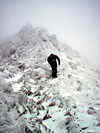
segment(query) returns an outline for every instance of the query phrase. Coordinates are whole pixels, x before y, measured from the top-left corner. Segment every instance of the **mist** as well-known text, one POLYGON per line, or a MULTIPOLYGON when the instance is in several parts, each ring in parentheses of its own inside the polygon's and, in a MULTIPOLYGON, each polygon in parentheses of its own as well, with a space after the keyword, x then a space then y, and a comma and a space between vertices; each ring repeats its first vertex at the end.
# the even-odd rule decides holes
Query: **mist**
POLYGON ((28 24, 26 23, 30 23, 35 27, 42 27, 46 29, 51 34, 56 34, 58 39, 64 42, 65 42, 71 47, 77 50, 89 63, 92 67, 98 69, 100 68, 100 64, 99 60, 100 54, 99 49, 100 51, 100 36, 99 38, 100 32, 100 1, 98 0, 0 0, 0 40, 10 35, 12 35, 18 31, 22 26, 28 24))

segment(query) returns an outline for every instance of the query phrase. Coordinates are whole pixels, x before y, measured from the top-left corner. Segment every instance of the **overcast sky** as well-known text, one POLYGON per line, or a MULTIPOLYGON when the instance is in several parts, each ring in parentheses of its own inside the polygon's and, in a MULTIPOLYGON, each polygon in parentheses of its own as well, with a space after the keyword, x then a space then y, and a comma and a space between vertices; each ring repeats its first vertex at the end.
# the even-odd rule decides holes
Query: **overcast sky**
POLYGON ((99 60, 100 54, 100 0, 0 0, 0 39, 1 39, 7 36, 16 32, 24 25, 28 23, 30 23, 34 26, 42 27, 47 29, 47 31, 51 34, 56 34, 58 39, 67 43, 73 48, 77 50, 83 56, 87 59, 94 68, 100 68, 100 58, 99 60))

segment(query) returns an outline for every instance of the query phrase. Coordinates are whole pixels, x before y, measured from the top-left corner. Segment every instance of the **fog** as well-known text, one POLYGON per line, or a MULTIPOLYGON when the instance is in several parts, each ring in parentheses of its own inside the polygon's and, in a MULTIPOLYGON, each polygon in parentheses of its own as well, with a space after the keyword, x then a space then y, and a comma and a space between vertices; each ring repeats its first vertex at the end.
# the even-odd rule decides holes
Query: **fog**
POLYGON ((93 68, 100 68, 100 63, 99 59, 100 55, 99 49, 100 51, 100 0, 0 0, 0 39, 5 38, 5 37, 15 33, 24 25, 28 24, 26 23, 30 23, 35 27, 41 27, 46 28, 49 33, 52 34, 56 34, 58 39, 64 42, 65 42, 71 47, 77 50, 81 55, 87 59, 87 61, 91 64, 93 68))

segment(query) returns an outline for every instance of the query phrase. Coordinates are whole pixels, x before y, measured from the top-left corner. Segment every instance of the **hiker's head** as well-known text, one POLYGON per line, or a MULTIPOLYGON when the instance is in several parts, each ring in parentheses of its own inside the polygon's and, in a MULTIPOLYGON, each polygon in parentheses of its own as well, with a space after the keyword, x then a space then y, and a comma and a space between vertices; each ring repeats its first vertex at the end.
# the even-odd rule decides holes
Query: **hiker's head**
POLYGON ((54 56, 53 52, 51 55, 50 53, 50 56, 54 56))

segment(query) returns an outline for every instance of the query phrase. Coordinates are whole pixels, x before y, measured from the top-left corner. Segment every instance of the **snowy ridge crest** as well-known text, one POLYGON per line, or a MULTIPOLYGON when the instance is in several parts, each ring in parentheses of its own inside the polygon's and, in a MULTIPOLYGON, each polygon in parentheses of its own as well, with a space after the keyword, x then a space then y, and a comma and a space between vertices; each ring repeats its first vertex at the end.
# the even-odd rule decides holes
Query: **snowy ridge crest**
POLYGON ((19 47, 24 47, 22 46, 26 47, 25 46, 29 49, 34 47, 36 51, 44 50, 45 49, 50 49, 48 50, 52 49, 51 51, 57 52, 56 51, 64 52, 68 54, 69 53, 73 54, 73 56, 79 56, 78 52, 75 52, 77 51, 71 49, 68 45, 58 41, 56 37, 56 35, 49 35, 45 29, 36 27, 37 28, 33 28, 31 24, 26 24, 28 25, 23 26, 17 34, 16 34, 11 38, 4 39, 1 43, 0 41, 0 46, 1 48, 0 53, 1 57, 5 57, 3 58, 10 56, 11 52, 12 54, 13 49, 17 49, 19 47))

